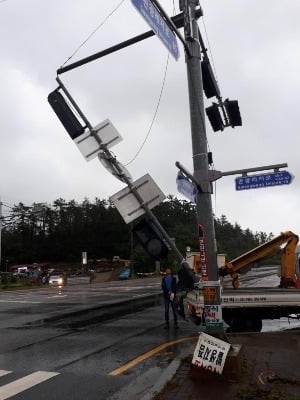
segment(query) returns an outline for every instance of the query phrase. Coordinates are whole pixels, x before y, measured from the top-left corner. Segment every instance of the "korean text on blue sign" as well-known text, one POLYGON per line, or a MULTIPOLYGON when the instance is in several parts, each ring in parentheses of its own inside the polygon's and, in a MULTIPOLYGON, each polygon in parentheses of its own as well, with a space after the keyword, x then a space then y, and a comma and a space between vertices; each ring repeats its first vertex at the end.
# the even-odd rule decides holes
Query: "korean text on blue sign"
POLYGON ((131 0, 133 4, 137 10, 143 17, 163 43, 177 61, 179 57, 179 51, 175 34, 170 28, 158 10, 154 5, 151 0, 131 0))
POLYGON ((235 179, 236 190, 243 190, 261 188, 290 184, 292 180, 293 176, 287 171, 280 171, 276 172, 257 175, 239 177, 235 179))
POLYGON ((178 191, 187 197, 191 202, 196 203, 197 195, 197 190, 195 186, 190 182, 189 183, 188 179, 180 172, 179 171, 176 179, 177 187, 178 191))

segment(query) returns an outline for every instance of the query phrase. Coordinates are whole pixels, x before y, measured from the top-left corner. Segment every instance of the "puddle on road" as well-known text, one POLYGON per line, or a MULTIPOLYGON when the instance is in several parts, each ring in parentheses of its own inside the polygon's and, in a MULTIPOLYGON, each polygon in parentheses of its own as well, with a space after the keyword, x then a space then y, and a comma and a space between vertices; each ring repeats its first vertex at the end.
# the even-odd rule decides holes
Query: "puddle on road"
POLYGON ((262 332, 273 332, 286 330, 290 330, 300 328, 300 320, 297 320, 285 318, 282 318, 278 320, 263 320, 262 332))

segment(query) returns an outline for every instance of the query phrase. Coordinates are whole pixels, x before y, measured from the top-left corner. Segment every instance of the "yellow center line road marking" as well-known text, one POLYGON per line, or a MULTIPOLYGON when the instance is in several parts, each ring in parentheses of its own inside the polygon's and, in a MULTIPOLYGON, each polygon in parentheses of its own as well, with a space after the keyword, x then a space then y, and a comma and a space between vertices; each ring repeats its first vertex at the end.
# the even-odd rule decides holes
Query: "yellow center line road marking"
POLYGON ((0 400, 4 400, 16 395, 19 393, 24 391, 51 378, 60 374, 55 372, 50 372, 38 371, 31 374, 0 387, 0 400))
POLYGON ((4 376, 12 372, 13 371, 0 370, 0 377, 3 376, 4 376))
POLYGON ((191 337, 183 338, 168 342, 164 343, 134 359, 120 367, 110 372, 108 375, 113 376, 119 375, 120 374, 133 367, 142 361, 156 354, 162 350, 172 345, 182 342, 187 341, 194 340, 198 339, 198 336, 194 336, 196 337, 191 337))

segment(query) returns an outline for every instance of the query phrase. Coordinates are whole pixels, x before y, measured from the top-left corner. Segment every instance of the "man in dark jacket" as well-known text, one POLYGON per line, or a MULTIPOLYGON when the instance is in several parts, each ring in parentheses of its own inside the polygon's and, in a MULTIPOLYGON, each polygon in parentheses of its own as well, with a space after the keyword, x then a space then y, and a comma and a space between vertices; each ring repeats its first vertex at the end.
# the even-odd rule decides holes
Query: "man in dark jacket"
POLYGON ((165 329, 169 328, 169 306, 171 305, 173 313, 174 323, 174 327, 178 329, 177 320, 177 316, 175 308, 175 301, 174 301, 176 293, 176 277, 171 275, 171 269, 167 268, 165 272, 165 276, 162 279, 162 287, 164 300, 165 314, 165 318, 166 324, 165 329))

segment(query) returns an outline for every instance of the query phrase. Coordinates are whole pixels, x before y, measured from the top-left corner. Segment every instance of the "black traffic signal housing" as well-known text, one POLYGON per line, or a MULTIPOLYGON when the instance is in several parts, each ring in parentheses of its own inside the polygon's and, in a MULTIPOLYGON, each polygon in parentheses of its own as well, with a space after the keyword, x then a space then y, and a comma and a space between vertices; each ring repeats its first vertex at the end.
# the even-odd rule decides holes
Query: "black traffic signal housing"
POLYGON ((206 113, 211 125, 214 132, 221 130, 222 132, 224 129, 224 125, 220 112, 218 104, 214 103, 210 107, 206 108, 206 113))
POLYGON ((202 78, 203 84, 203 89, 205 94, 207 98, 216 97, 220 97, 220 90, 219 88, 213 72, 212 69, 211 65, 208 58, 206 57, 201 63, 202 78))
POLYGON ((132 231, 134 236, 143 247, 149 255, 149 256, 155 260, 160 260, 167 257, 168 252, 168 248, 161 237, 153 223, 144 219, 137 224, 133 227, 132 231))
POLYGON ((239 108, 238 101, 236 100, 232 100, 226 99, 223 104, 225 104, 224 105, 229 122, 229 125, 233 127, 238 126, 242 126, 242 121, 239 108))
POLYGON ((184 267, 177 271, 178 277, 178 290, 181 290, 194 289, 194 282, 195 284, 194 276, 194 272, 184 267))
POLYGON ((48 101, 50 105, 65 128, 72 139, 74 139, 81 135, 84 132, 85 128, 80 122, 75 115, 58 89, 56 89, 48 95, 48 101))

